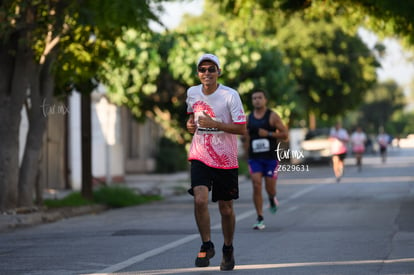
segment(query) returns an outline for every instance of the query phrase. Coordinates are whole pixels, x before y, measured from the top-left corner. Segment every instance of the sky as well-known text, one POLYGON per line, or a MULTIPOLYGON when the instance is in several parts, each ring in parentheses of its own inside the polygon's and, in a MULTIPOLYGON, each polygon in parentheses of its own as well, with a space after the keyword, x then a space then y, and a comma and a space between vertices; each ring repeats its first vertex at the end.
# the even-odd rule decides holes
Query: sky
MULTIPOLYGON (((381 68, 377 69, 377 74, 380 81, 384 81, 390 79, 394 80, 403 88, 406 95, 410 96, 411 91, 409 89, 412 82, 414 82, 414 63, 408 61, 408 53, 403 50, 397 40, 391 38, 380 41, 386 46, 387 54, 380 60, 381 64, 381 68)), ((182 15, 186 13, 193 15, 200 15, 203 11, 203 4, 204 0, 182 0, 184 1, 169 3, 165 3, 165 11, 161 17, 161 21, 166 25, 168 29, 172 29, 178 26, 181 20, 182 15)), ((358 33, 371 50, 379 39, 375 34, 365 29, 361 28, 358 33)), ((162 28, 156 23, 149 25, 155 30, 162 31, 162 28)), ((414 109, 414 103, 412 103, 409 109, 414 109)), ((412 58, 414 58, 412 53, 412 58)))
MULTIPOLYGON (((395 79, 400 85, 404 84, 408 84, 412 81, 414 81, 414 62, 408 62, 409 54, 403 50, 402 46, 400 45, 396 39, 391 38, 387 38, 380 42, 386 46, 386 53, 385 57, 381 59, 382 68, 377 70, 378 76, 380 80, 386 80, 390 78, 395 79)), ((367 45, 371 50, 379 40, 377 36, 373 33, 365 29, 360 28, 359 33, 364 41, 367 45)))
MULTIPOLYGON (((184 0, 177 2, 167 2, 163 4, 165 10, 160 19, 166 25, 168 29, 172 29, 178 26, 181 21, 181 18, 184 14, 199 15, 203 12, 203 6, 204 0, 184 0)), ((153 30, 158 31, 163 31, 162 27, 156 23, 151 23, 150 26, 153 30)))

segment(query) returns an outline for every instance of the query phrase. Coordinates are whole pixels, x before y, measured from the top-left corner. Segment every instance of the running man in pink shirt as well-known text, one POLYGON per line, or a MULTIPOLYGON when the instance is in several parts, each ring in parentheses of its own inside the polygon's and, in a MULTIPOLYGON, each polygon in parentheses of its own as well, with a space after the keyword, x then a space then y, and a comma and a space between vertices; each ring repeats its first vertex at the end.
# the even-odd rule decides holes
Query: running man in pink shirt
POLYGON ((343 175, 344 167, 344 160, 347 154, 347 144, 349 140, 349 136, 346 130, 342 126, 341 122, 337 122, 335 126, 330 131, 331 149, 333 169, 336 178, 336 182, 339 183, 343 175))
POLYGON ((187 112, 189 116, 187 123, 187 129, 193 136, 188 158, 191 163, 191 187, 188 192, 194 196, 195 218, 201 238, 203 243, 194 264, 199 267, 205 267, 209 265, 209 259, 215 255, 214 245, 211 239, 210 217, 208 208, 209 192, 212 191, 212 202, 218 202, 218 207, 221 215, 222 231, 224 239, 222 260, 220 270, 233 270, 235 263, 233 249, 233 240, 235 229, 235 215, 232 201, 239 198, 238 183, 238 158, 237 135, 244 135, 246 131, 246 117, 238 91, 218 83, 217 80, 221 73, 220 63, 217 56, 208 53, 201 56, 197 63, 197 74, 202 84, 191 87, 187 90, 187 112))
POLYGON ((367 140, 367 136, 366 135, 363 131, 361 126, 357 126, 356 130, 352 133, 351 137, 352 149, 356 159, 356 164, 358 168, 358 172, 362 170, 362 157, 365 151, 365 144, 367 140))

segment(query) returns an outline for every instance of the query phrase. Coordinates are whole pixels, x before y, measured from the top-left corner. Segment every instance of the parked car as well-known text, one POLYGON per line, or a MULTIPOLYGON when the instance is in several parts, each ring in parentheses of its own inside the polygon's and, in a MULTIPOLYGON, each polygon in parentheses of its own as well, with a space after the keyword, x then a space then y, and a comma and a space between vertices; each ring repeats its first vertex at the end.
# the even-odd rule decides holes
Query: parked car
POLYGON ((319 129, 311 130, 307 132, 304 139, 301 143, 301 149, 303 153, 303 159, 305 162, 314 161, 319 161, 321 162, 326 161, 330 161, 331 157, 331 142, 329 138, 330 128, 321 128, 319 129))

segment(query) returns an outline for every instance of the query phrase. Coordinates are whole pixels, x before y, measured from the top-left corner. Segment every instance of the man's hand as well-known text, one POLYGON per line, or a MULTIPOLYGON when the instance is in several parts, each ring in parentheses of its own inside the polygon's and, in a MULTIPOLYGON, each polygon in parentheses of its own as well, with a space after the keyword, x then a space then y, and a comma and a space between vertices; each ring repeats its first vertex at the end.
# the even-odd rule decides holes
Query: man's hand
POLYGON ((265 129, 261 128, 259 128, 258 133, 259 136, 262 137, 268 137, 268 135, 269 131, 265 129))
POLYGON ((186 124, 187 130, 190 132, 188 133, 194 134, 196 130, 196 125, 194 119, 194 115, 191 115, 189 119, 188 119, 186 124))
POLYGON ((204 110, 203 112, 203 116, 199 116, 198 121, 199 126, 205 128, 217 128, 217 121, 213 120, 204 110))

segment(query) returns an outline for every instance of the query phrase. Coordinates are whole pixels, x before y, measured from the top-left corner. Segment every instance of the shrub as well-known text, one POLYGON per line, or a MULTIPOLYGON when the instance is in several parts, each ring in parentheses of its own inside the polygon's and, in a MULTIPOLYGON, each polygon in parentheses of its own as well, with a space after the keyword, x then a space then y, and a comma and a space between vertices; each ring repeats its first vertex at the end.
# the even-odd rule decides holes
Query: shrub
POLYGON ((127 187, 121 186, 105 186, 98 189, 93 192, 93 200, 91 201, 83 198, 80 192, 74 192, 65 197, 61 199, 46 199, 44 202, 45 206, 53 208, 60 207, 72 207, 88 205, 95 204, 103 204, 112 207, 116 208, 137 205, 157 200, 161 200, 163 197, 156 195, 150 195, 152 196, 136 194, 133 190, 127 187))
POLYGON ((56 207, 77 206, 81 206, 94 204, 94 202, 83 198, 80 192, 74 192, 70 194, 61 199, 48 199, 44 200, 44 204, 48 207, 56 207))
POLYGON ((105 204, 111 207, 124 207, 142 204, 151 201, 156 200, 160 200, 162 196, 158 196, 152 195, 153 196, 141 195, 137 194, 131 189, 126 187, 120 186, 109 186, 111 187, 104 186, 95 191, 94 192, 94 200, 96 203, 105 204))
POLYGON ((184 171, 188 169, 187 152, 185 146, 165 137, 161 137, 159 143, 159 148, 158 152, 156 156, 156 173, 172 173, 180 171, 184 171))

